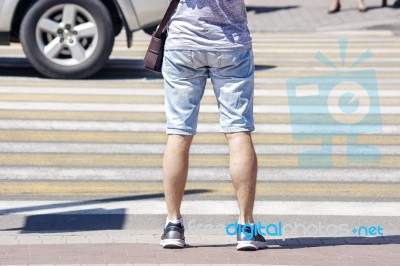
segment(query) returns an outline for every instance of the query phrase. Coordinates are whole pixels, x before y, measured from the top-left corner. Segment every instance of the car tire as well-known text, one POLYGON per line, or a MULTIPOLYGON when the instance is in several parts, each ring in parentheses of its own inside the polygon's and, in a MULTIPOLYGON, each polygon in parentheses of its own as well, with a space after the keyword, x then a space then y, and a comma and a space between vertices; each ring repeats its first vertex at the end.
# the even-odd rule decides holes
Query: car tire
POLYGON ((112 51, 114 43, 114 33, 112 21, 109 13, 106 7, 99 0, 49 0, 45 1, 37 1, 29 10, 22 21, 20 33, 20 39, 25 53, 29 61, 36 70, 45 76, 52 78, 71 79, 86 78, 98 72, 106 63, 112 51))
POLYGON ((149 35, 151 35, 157 30, 158 26, 159 25, 156 25, 151 27, 145 28, 142 30, 149 35))

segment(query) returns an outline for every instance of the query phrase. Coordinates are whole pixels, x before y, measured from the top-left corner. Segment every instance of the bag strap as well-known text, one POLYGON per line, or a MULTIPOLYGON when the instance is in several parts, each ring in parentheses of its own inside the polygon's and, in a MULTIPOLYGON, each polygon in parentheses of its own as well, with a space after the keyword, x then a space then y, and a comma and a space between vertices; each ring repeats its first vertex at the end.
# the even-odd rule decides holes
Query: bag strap
POLYGON ((180 0, 171 0, 170 4, 162 20, 155 33, 154 34, 155 37, 160 38, 165 30, 168 23, 172 16, 178 5, 180 0))

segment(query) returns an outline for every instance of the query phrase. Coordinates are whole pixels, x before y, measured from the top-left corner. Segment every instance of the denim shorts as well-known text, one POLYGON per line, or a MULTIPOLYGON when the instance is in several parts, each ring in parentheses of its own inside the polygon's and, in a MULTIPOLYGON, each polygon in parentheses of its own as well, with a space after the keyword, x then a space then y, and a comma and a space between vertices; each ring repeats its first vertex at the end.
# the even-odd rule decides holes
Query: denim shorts
POLYGON ((254 131, 253 108, 254 82, 254 62, 252 49, 241 49, 243 50, 214 52, 206 51, 182 50, 166 50, 164 54, 164 59, 162 71, 165 85, 165 98, 167 125, 167 134, 191 135, 196 135, 198 117, 200 106, 200 102, 203 96, 207 79, 210 78, 213 85, 215 97, 216 97, 220 116, 221 131, 225 133, 244 132, 254 131))

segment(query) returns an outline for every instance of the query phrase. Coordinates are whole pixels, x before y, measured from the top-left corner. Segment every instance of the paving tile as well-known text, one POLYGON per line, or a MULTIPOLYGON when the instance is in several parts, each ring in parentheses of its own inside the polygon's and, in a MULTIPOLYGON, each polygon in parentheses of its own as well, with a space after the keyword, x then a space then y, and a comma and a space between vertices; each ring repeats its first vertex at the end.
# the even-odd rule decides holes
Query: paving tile
MULTIPOLYGON (((387 262, 400 260, 397 244, 386 244, 376 245, 372 243, 355 245, 347 244, 336 246, 326 246, 325 241, 334 241, 338 239, 326 238, 322 239, 304 238, 300 239, 273 240, 285 245, 255 252, 238 252, 233 246, 214 246, 194 247, 181 250, 169 250, 163 249, 157 244, 140 244, 130 243, 126 244, 100 243, 80 243, 51 245, 47 244, 39 245, 34 244, 15 246, 4 246, 0 248, 7 253, 5 257, 0 257, 0 264, 8 264, 17 263, 24 264, 28 262, 39 264, 45 263, 94 264, 138 264, 163 262, 163 264, 221 264, 225 265, 248 264, 259 264, 294 265, 332 265, 328 262, 335 261, 339 253, 342 265, 351 265, 356 262, 360 265, 376 263, 382 260, 387 262), (310 243, 317 243, 317 247, 305 247, 310 243), (42 257, 45 251, 51 255, 46 258, 42 257), (10 252, 10 259, 7 259, 10 252)), ((370 239, 361 239, 363 242, 370 239)))
POLYGON ((262 264, 239 264, 236 266, 251 266, 249 265, 254 266, 262 266, 262 264))
POLYGON ((80 264, 53 264, 56 266, 61 266, 59 265, 66 266, 80 266, 80 264))
POLYGON ((1 241, 1 245, 14 245, 18 244, 18 239, 15 237, 2 237, 0 239, 1 241))
POLYGON ((26 245, 33 244, 42 244, 42 240, 40 238, 36 237, 24 237, 22 238, 17 238, 18 244, 26 245))
POLYGON ((29 264, 29 266, 40 266, 38 265, 43 266, 52 266, 55 264, 29 264))
POLYGON ((65 243, 77 244, 80 243, 90 243, 88 238, 84 236, 66 236, 65 238, 64 236, 65 243))

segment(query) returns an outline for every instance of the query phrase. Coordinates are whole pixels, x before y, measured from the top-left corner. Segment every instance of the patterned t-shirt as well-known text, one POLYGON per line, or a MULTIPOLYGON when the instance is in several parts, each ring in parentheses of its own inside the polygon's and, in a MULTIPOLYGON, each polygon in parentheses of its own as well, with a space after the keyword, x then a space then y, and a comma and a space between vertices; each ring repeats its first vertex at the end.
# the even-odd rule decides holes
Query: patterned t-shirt
POLYGON ((178 49, 191 50, 222 51, 228 51, 247 48, 251 48, 251 39, 249 30, 247 24, 247 19, 246 8, 244 0, 181 0, 179 5, 169 24, 168 33, 165 49, 170 50, 178 49))

